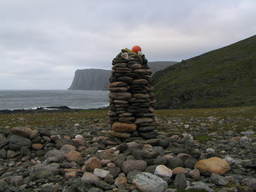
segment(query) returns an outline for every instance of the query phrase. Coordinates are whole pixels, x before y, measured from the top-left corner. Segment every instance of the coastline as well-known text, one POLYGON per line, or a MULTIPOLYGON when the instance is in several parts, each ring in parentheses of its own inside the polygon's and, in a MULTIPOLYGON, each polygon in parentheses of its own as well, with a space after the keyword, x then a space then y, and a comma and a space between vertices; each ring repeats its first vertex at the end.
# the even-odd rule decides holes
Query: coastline
POLYGON ((42 112, 71 112, 82 111, 97 110, 106 109, 109 107, 107 106, 98 107, 92 108, 74 108, 66 106, 50 106, 46 107, 39 107, 24 109, 2 109, 0 110, 0 114, 6 114, 21 113, 25 113, 42 112))

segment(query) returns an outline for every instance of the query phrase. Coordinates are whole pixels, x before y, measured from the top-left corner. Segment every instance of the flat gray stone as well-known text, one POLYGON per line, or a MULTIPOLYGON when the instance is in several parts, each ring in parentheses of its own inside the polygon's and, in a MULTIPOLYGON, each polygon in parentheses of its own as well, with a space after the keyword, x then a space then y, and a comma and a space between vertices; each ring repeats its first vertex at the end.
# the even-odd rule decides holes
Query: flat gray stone
POLYGON ((143 173, 138 173, 134 178, 132 182, 133 182, 140 191, 145 192, 163 192, 167 189, 168 185, 166 181, 165 181, 159 177, 150 173, 146 172, 141 172, 143 173))

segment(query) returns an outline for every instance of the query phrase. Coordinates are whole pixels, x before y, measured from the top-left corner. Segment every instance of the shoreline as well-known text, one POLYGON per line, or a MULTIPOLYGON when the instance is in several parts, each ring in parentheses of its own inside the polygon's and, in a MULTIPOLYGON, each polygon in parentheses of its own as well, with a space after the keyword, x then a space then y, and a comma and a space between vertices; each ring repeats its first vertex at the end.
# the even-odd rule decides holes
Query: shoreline
POLYGON ((40 112, 63 112, 80 111, 97 110, 106 109, 109 107, 107 106, 91 108, 86 108, 88 109, 82 108, 73 108, 66 106, 50 106, 48 107, 39 107, 24 109, 0 109, 0 114, 5 114, 22 113, 40 112))

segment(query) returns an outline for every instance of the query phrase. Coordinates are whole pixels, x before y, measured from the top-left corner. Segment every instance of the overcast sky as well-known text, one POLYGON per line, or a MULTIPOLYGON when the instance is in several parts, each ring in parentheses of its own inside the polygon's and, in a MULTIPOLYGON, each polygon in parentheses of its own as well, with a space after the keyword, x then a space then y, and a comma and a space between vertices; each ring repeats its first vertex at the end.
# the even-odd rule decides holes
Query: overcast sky
POLYGON ((111 59, 123 48, 137 44, 141 46, 148 59, 152 61, 163 60, 179 61, 227 45, 256 34, 256 0, 128 0, 11 0, 0 0, 0 89, 65 89, 69 87, 76 69, 93 68, 111 69, 111 59))

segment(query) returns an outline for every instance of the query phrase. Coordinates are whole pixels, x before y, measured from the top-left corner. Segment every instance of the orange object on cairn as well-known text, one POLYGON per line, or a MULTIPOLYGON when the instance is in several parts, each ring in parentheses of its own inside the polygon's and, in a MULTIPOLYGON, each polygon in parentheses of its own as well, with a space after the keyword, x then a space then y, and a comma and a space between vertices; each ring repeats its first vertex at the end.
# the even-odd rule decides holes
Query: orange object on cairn
POLYGON ((141 52, 141 50, 142 50, 140 46, 136 45, 132 47, 132 51, 136 53, 141 52))

